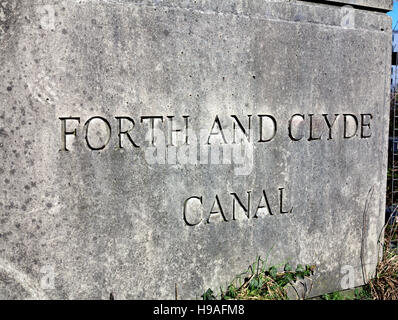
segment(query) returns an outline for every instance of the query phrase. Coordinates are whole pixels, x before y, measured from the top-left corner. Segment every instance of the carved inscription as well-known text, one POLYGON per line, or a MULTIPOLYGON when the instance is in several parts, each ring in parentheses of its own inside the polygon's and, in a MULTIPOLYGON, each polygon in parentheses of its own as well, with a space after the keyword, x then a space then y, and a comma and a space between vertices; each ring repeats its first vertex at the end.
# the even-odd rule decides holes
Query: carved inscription
MULTIPOLYGON (((110 144, 112 133, 116 131, 118 138, 118 147, 121 149, 125 148, 125 142, 136 148, 140 148, 141 144, 132 137, 137 122, 142 126, 147 126, 150 145, 155 145, 156 137, 156 131, 164 125, 167 146, 175 146, 177 134, 183 135, 183 144, 190 145, 190 116, 186 115, 181 116, 179 120, 183 121, 184 125, 177 128, 175 116, 159 116, 140 116, 139 121, 129 116, 114 116, 115 125, 111 119, 107 119, 101 116, 94 116, 86 120, 83 126, 83 134, 87 148, 94 151, 104 150, 110 144), (89 137, 89 131, 93 121, 102 122, 104 139, 101 144, 94 144, 89 137), (111 129, 116 125, 116 130, 111 129)), ((296 142, 305 141, 330 140, 340 137, 344 139, 356 138, 365 139, 372 137, 372 123, 373 115, 369 113, 357 114, 345 113, 343 114, 294 114, 289 118, 286 132, 289 139, 296 142)), ((243 140, 254 143, 267 143, 273 141, 281 127, 273 115, 264 114, 242 116, 232 115, 223 121, 217 114, 208 127, 202 129, 207 131, 205 144, 209 145, 216 144, 237 144, 243 140), (232 134, 226 134, 225 126, 232 129, 232 134)), ((60 117, 61 125, 61 151, 69 151, 66 136, 72 136, 78 138, 78 129, 81 124, 81 118, 76 116, 60 117)))
POLYGON ((240 196, 236 193, 230 193, 230 198, 225 201, 221 200, 220 196, 216 194, 213 199, 206 199, 202 196, 191 196, 184 201, 183 208, 183 218, 186 225, 191 226, 196 226, 202 223, 209 224, 214 221, 221 221, 225 222, 234 221, 242 219, 256 219, 261 216, 270 215, 281 215, 293 212, 293 207, 285 204, 286 199, 284 193, 286 188, 278 188, 277 192, 277 201, 271 202, 269 196, 265 190, 261 190, 259 197, 253 199, 252 191, 248 191, 245 196, 240 196))
MULTIPOLYGON (((253 145, 270 144, 279 135, 285 136, 288 141, 299 143, 319 143, 339 139, 343 142, 352 139, 368 139, 372 137, 372 127, 373 115, 369 113, 355 114, 351 113, 333 114, 305 114, 295 113, 283 121, 270 114, 214 116, 205 128, 201 128, 199 133, 192 130, 193 124, 190 115, 176 116, 170 115, 164 116, 160 115, 135 117, 124 115, 119 115, 108 119, 102 116, 93 116, 85 120, 78 116, 59 117, 61 125, 61 135, 60 152, 67 152, 71 150, 72 142, 83 142, 88 150, 99 151, 114 150, 116 147, 108 148, 109 144, 116 142, 119 149, 133 149, 145 148, 147 164, 176 164, 178 159, 180 164, 197 164, 197 156, 201 159, 200 164, 220 164, 218 150, 210 154, 210 162, 207 148, 220 147, 224 158, 222 164, 242 164, 246 166, 233 172, 237 175, 250 175, 253 165, 253 145), (185 151, 184 147, 188 148, 189 157, 181 156, 185 151), (231 158, 231 149, 235 159, 231 158), (184 151, 179 153, 178 148, 184 151), (145 139, 142 138, 145 131, 145 139)), ((281 187, 271 191, 252 192, 247 190, 246 194, 231 193, 227 199, 219 194, 214 194, 210 199, 200 195, 193 195, 185 199, 182 204, 182 217, 186 226, 192 227, 220 222, 226 223, 244 219, 256 219, 263 216, 283 215, 293 213, 293 205, 288 203, 285 188, 281 187)))

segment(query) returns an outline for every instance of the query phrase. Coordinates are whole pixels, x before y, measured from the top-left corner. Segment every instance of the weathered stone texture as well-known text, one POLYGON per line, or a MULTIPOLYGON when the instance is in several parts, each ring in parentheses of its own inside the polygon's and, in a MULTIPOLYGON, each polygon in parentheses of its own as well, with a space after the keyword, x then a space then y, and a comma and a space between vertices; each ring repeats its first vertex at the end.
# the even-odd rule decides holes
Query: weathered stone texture
MULTIPOLYGON (((93 1, 0 1, 0 81, 0 298, 108 298, 111 291, 119 299, 174 298, 176 284, 180 298, 198 298, 209 287, 224 286, 260 255, 272 263, 316 264, 318 270, 311 295, 340 289, 348 265, 353 271, 353 286, 363 284, 363 262, 369 274, 374 271, 378 253, 378 239, 384 217, 389 102, 388 97, 391 43, 391 19, 382 13, 299 2, 275 1, 93 1), (153 121, 162 132, 185 127, 185 116, 189 116, 189 128, 196 132, 205 129, 213 146, 224 142, 216 118, 226 133, 227 145, 233 145, 233 138, 226 132, 239 128, 231 115, 235 115, 246 129, 251 118, 253 131, 253 165, 248 158, 243 169, 241 164, 150 163, 151 123, 145 116, 164 117, 153 121), (130 116, 135 124, 130 134, 137 147, 123 133, 120 149, 117 117, 130 116), (85 138, 85 124, 91 117, 103 117, 112 129, 109 144, 107 124, 99 118, 90 121, 87 132, 90 149, 85 138), (273 132, 272 122, 261 115, 272 115, 277 123, 277 131, 271 141, 265 142, 273 132), (359 122, 355 137, 347 138, 355 127, 354 117, 348 117, 344 126, 344 114, 353 114, 359 122), (251 198, 249 219, 232 193, 246 206, 249 194, 251 198), (263 210, 255 217, 259 205, 266 207, 264 192, 272 212, 263 210), (294 114, 303 114, 292 121, 292 139, 289 135, 289 121, 294 114), (339 114, 330 132, 324 115, 332 122, 339 114), (107 144, 101 151, 91 150, 107 144), (237 215, 233 221, 233 203, 237 215)), ((124 118, 122 125, 125 131, 132 128, 132 123, 124 118)))

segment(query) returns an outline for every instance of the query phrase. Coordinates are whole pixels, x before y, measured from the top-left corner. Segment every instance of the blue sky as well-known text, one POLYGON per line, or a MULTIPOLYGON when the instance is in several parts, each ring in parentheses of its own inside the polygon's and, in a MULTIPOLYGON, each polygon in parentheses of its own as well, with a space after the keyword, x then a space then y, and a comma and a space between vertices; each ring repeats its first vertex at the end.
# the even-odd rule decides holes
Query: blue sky
POLYGON ((388 15, 390 15, 392 18, 392 23, 393 29, 395 25, 395 30, 398 30, 398 23, 397 25, 398 19, 398 2, 394 1, 394 4, 393 11, 389 12, 388 15))

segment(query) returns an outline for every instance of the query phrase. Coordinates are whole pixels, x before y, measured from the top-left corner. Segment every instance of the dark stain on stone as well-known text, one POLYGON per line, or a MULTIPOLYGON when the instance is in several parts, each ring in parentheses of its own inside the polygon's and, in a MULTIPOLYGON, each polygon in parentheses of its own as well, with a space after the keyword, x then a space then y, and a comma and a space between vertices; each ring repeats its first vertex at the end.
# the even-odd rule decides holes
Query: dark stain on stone
POLYGON ((11 92, 13 88, 10 86, 8 86, 7 89, 8 92, 11 92))
POLYGON ((167 30, 164 30, 163 33, 166 37, 171 33, 167 30))
POLYGON ((66 29, 62 29, 62 34, 66 35, 68 33, 66 29))
POLYGON ((48 203, 46 204, 47 208, 52 208, 53 204, 52 206, 52 203, 48 203))

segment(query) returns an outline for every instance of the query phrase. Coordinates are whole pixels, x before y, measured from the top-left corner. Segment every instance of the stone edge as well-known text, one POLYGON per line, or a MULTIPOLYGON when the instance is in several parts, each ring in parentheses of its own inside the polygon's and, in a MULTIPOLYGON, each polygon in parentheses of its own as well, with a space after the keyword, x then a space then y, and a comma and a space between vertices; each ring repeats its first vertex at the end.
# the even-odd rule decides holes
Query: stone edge
POLYGON ((393 8, 393 1, 391 0, 299 0, 297 1, 303 2, 312 3, 316 4, 319 3, 335 5, 351 5, 358 8, 358 9, 362 8, 363 9, 379 11, 383 11, 387 12, 392 10, 393 8))

